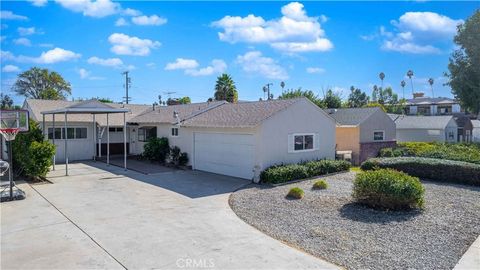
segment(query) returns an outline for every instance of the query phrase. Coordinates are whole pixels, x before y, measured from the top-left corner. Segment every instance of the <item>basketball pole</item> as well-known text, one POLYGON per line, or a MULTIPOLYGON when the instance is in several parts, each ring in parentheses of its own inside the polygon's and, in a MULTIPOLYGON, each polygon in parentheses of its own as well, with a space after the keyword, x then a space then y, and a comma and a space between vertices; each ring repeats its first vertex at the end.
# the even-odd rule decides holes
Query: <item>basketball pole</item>
POLYGON ((10 199, 10 201, 13 201, 13 171, 12 173, 13 168, 13 164, 12 141, 8 141, 9 153, 10 164, 9 165, 9 187, 10 195, 9 193, 10 199))

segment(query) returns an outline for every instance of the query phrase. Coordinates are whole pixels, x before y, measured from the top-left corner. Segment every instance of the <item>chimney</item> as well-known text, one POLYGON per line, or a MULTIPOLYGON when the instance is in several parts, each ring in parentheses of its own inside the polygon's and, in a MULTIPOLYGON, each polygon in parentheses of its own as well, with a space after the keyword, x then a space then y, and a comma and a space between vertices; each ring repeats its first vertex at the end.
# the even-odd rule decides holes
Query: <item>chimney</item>
POLYGON ((413 97, 416 98, 420 98, 424 97, 424 93, 422 92, 415 92, 417 93, 413 93, 413 97))

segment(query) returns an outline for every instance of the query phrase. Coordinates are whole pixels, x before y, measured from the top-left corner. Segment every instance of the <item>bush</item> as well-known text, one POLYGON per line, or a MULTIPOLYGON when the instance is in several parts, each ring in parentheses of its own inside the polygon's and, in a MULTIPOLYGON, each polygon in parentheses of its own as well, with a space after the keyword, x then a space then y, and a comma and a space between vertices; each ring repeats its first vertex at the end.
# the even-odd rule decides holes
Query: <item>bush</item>
POLYGON ((312 189, 327 189, 328 187, 328 185, 325 180, 320 180, 316 181, 313 185, 312 189))
POLYGON ((398 157, 396 158, 373 158, 366 161, 361 165, 362 170, 374 170, 382 168, 390 168, 401 171, 413 176, 432 180, 475 185, 480 186, 480 165, 466 162, 439 159, 416 157, 398 157))
POLYGON ((260 174, 260 178, 261 182, 275 184, 312 177, 329 173, 344 171, 348 170, 352 166, 349 162, 341 160, 318 160, 299 164, 281 165, 275 165, 270 167, 265 170, 260 174))
POLYGON ((188 162, 188 154, 185 152, 181 152, 181 149, 177 146, 173 146, 175 147, 170 148, 170 159, 173 164, 177 166, 183 166, 187 164, 188 162))
POLYGON ((403 150, 400 148, 384 148, 380 150, 379 155, 381 157, 396 157, 403 156, 404 154, 403 150))
POLYGON ((296 199, 300 199, 304 197, 304 192, 301 188, 297 187, 293 187, 295 188, 291 188, 286 196, 288 198, 296 199))
POLYGON ((423 198, 425 190, 418 178, 407 175, 407 174, 390 169, 381 169, 374 171, 361 172, 357 174, 354 182, 353 197, 359 202, 375 208, 389 209, 394 210, 410 208, 422 208, 424 203, 424 198, 423 198))
POLYGON ((178 162, 180 166, 183 166, 187 165, 189 160, 188 155, 186 152, 182 152, 179 157, 178 162))
POLYGON ((162 163, 164 163, 166 158, 170 151, 168 139, 164 137, 160 138, 151 138, 144 146, 144 150, 142 156, 146 159, 152 161, 158 161, 162 163))
POLYGON ((34 178, 45 177, 52 163, 53 157, 55 154, 55 145, 45 140, 42 131, 37 123, 32 120, 29 123, 30 128, 29 132, 23 133, 19 133, 14 141, 12 141, 14 168, 22 175, 34 178))

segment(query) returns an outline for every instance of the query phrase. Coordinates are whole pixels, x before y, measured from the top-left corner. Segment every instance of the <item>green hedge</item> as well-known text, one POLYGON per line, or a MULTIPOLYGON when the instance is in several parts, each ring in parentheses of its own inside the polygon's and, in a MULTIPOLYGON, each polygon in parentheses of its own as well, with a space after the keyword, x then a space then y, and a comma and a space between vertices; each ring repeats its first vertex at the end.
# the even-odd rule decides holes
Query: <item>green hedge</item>
POLYGON ((164 163, 167 156, 169 155, 170 151, 169 143, 168 138, 164 137, 160 138, 153 138, 149 139, 147 143, 144 146, 144 150, 142 156, 146 159, 152 161, 159 161, 160 163, 164 163))
POLYGON ((361 165, 362 170, 372 170, 380 168, 390 168, 402 171, 412 176, 433 180, 474 185, 480 186, 480 165, 466 162, 439 159, 416 157, 396 157, 394 158, 373 158, 366 161, 361 165))
POLYGON ((357 174, 354 182, 353 193, 353 197, 359 202, 375 208, 390 209, 395 210, 409 208, 422 208, 424 203, 424 197, 425 190, 418 178, 407 175, 407 174, 390 169, 380 169, 375 171, 365 171, 357 174))
POLYGON ((261 182, 275 184, 282 183, 290 181, 297 180, 324 174, 337 172, 344 171, 348 170, 351 166, 350 162, 338 160, 318 160, 316 161, 312 161, 299 164, 281 165, 277 165, 270 167, 263 171, 260 175, 261 182))

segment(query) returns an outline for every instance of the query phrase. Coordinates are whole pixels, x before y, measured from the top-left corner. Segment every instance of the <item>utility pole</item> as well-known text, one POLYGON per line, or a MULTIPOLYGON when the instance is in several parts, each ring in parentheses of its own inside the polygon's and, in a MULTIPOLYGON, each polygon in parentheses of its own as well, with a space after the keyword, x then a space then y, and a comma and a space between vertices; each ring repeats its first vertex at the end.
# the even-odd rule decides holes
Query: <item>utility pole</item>
POLYGON ((271 99, 270 90, 270 86, 274 84, 272 83, 267 83, 263 88, 264 93, 267 92, 267 100, 270 100, 271 99))
POLYGON ((126 71, 121 74, 125 75, 125 88, 126 94, 124 98, 125 99, 125 103, 128 104, 131 98, 129 96, 129 89, 131 82, 131 78, 128 76, 129 72, 130 71, 126 71))

